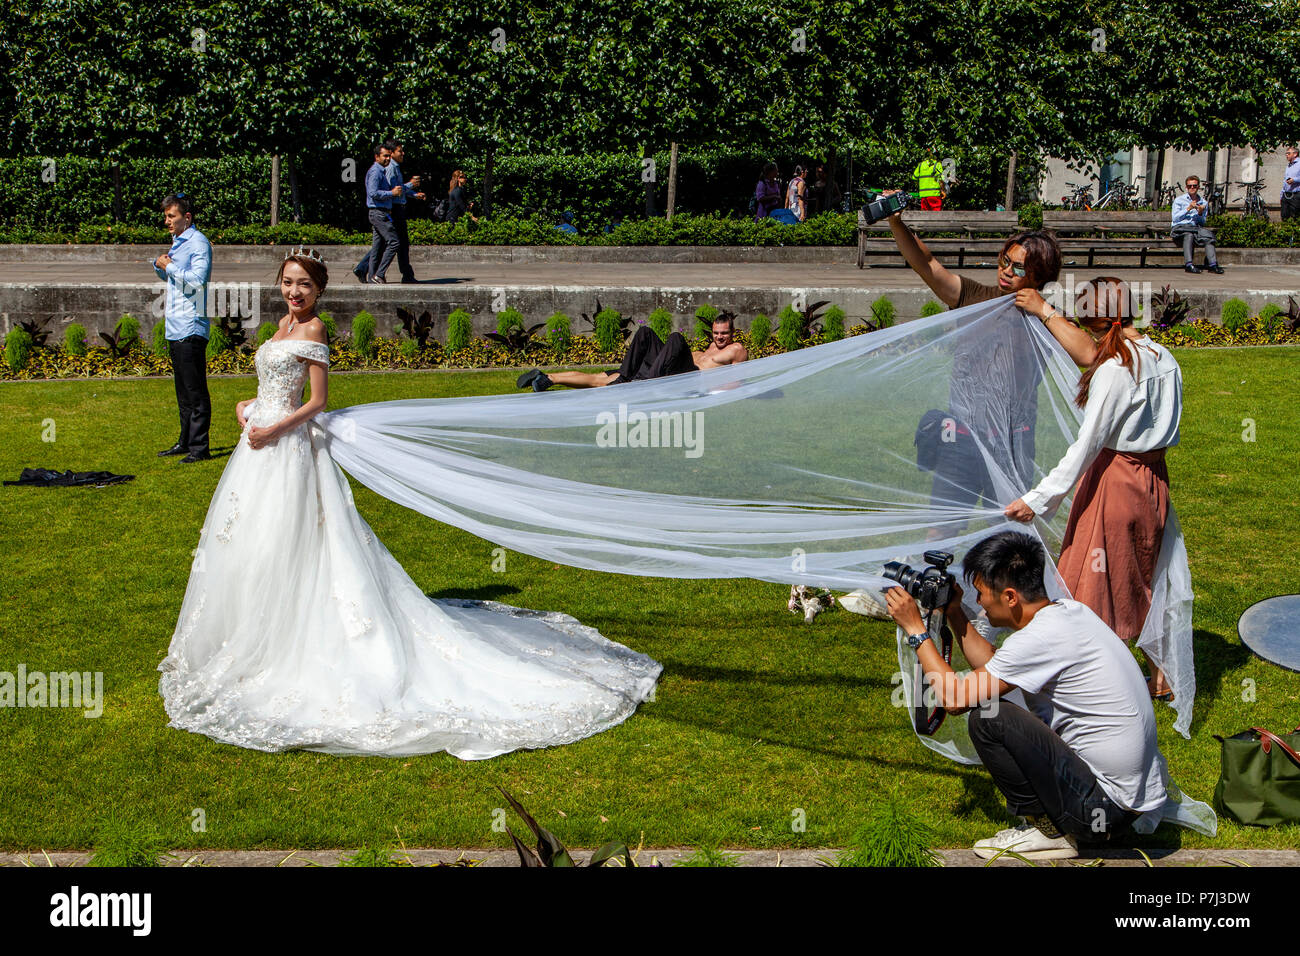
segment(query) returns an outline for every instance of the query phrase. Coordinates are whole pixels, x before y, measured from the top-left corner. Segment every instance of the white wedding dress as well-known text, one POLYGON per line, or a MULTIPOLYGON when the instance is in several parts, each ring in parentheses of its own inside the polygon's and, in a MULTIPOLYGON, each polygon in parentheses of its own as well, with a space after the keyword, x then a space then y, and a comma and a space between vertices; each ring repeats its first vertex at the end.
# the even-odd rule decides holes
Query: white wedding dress
MULTIPOLYGON (((206 515, 177 626, 161 670, 160 690, 171 725, 223 742, 264 751, 303 749, 339 754, 404 755, 445 751, 463 759, 483 759, 521 748, 537 748, 572 742, 619 724, 653 693, 662 665, 606 638, 568 615, 525 610, 496 603, 429 599, 403 570, 356 510, 348 481, 329 453, 331 438, 309 421, 256 451, 242 435, 224 470, 206 515)), ((328 364, 328 347, 319 343, 285 339, 265 342, 255 356, 259 391, 246 416, 250 426, 274 424, 300 406, 309 359, 328 364)))

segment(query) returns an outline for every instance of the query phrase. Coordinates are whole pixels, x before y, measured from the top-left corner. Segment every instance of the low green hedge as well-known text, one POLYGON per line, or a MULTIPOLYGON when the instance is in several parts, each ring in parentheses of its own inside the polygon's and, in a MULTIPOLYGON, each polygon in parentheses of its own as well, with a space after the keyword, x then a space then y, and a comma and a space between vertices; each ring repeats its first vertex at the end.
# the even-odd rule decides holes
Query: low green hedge
MULTIPOLYGON (((670 221, 664 218, 628 220, 606 231, 575 235, 557 231, 553 221, 544 217, 519 218, 503 217, 483 218, 476 225, 465 217, 455 225, 414 218, 407 226, 414 245, 627 246, 850 246, 856 245, 856 214, 826 213, 791 227, 769 219, 756 223, 745 217, 713 215, 677 215, 670 221)), ((304 244, 314 246, 370 244, 371 233, 315 224, 283 223, 277 226, 214 226, 201 221, 198 228, 216 245, 304 244)), ((167 244, 171 236, 164 228, 99 222, 82 224, 74 229, 44 229, 27 226, 0 226, 0 244, 167 244)), ((1300 246, 1300 219, 1277 224, 1223 215, 1209 221, 1216 230, 1218 248, 1267 248, 1300 246)), ((1033 215, 1021 221, 1027 228, 1034 225, 1033 215)))
MULTIPOLYGON (((621 337, 621 315, 608 308, 597 323, 609 346, 604 348, 595 336, 571 335, 568 316, 556 312, 525 348, 515 349, 470 335, 470 314, 458 309, 450 319, 450 347, 433 341, 424 349, 407 336, 387 340, 354 331, 350 339, 331 335, 331 368, 335 371, 456 368, 619 365, 627 341, 621 337)), ((23 328, 14 328, 5 339, 5 362, 0 363, 0 379, 30 379, 172 375, 169 357, 138 338, 116 359, 106 347, 92 347, 75 333, 69 337, 75 344, 35 346, 23 328)), ((1300 328, 1291 329, 1289 315, 1267 305, 1257 317, 1245 318, 1229 328, 1203 318, 1169 327, 1147 329, 1152 339, 1170 347, 1300 344, 1300 328)), ((767 316, 755 316, 749 331, 739 331, 736 337, 753 359, 870 332, 862 322, 848 328, 841 309, 831 305, 822 317, 822 331, 802 338, 800 316, 787 305, 775 334, 767 316)), ((238 348, 231 348, 215 325, 207 352, 209 374, 253 374, 254 343, 238 348)), ((887 328, 892 303, 883 298, 873 304, 874 319, 887 328)), ((273 323, 263 323, 256 337, 258 344, 275 331, 273 323)))

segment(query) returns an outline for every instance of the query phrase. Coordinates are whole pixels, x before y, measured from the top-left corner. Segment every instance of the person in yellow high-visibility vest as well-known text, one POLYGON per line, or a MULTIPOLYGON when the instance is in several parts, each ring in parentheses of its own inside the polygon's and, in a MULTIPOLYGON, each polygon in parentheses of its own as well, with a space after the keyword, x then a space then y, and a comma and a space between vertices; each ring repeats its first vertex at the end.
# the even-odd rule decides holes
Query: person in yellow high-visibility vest
POLYGON ((918 194, 920 198, 920 209, 937 211, 942 209, 942 201, 946 191, 943 184, 943 167, 932 157, 927 156, 914 169, 912 177, 918 181, 918 194))

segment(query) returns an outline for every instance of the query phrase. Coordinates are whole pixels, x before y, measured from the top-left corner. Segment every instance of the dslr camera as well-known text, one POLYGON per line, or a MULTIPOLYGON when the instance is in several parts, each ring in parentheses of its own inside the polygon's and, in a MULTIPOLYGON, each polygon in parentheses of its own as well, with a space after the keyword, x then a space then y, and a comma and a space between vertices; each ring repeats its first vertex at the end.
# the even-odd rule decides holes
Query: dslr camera
POLYGON ((954 596, 955 577, 946 570, 955 557, 949 552, 935 550, 924 552, 923 557, 928 566, 922 570, 917 570, 901 562, 889 562, 884 565, 883 576, 895 582, 916 600, 923 612, 929 612, 946 606, 954 596))
POLYGON ((912 205, 908 193, 902 192, 885 195, 879 192, 867 192, 867 202, 861 208, 861 213, 867 224, 873 224, 905 209, 912 205))

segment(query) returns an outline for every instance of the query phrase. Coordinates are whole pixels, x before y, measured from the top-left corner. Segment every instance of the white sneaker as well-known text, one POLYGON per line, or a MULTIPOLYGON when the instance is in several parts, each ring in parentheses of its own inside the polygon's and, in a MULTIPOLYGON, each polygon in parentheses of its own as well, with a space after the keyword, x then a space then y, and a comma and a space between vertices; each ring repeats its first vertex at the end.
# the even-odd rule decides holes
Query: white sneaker
POLYGON ((874 594, 865 590, 857 590, 841 596, 838 600, 842 607, 851 612, 882 620, 890 620, 891 618, 886 606, 881 603, 874 594))
POLYGON ((1037 828, 1026 822, 1015 828, 1001 830, 994 837, 979 841, 973 847, 974 854, 981 859, 991 859, 1001 853, 1011 859, 1012 853, 1029 860, 1073 859, 1078 856, 1077 842, 1070 835, 1063 835, 1057 838, 1049 838, 1037 828))

